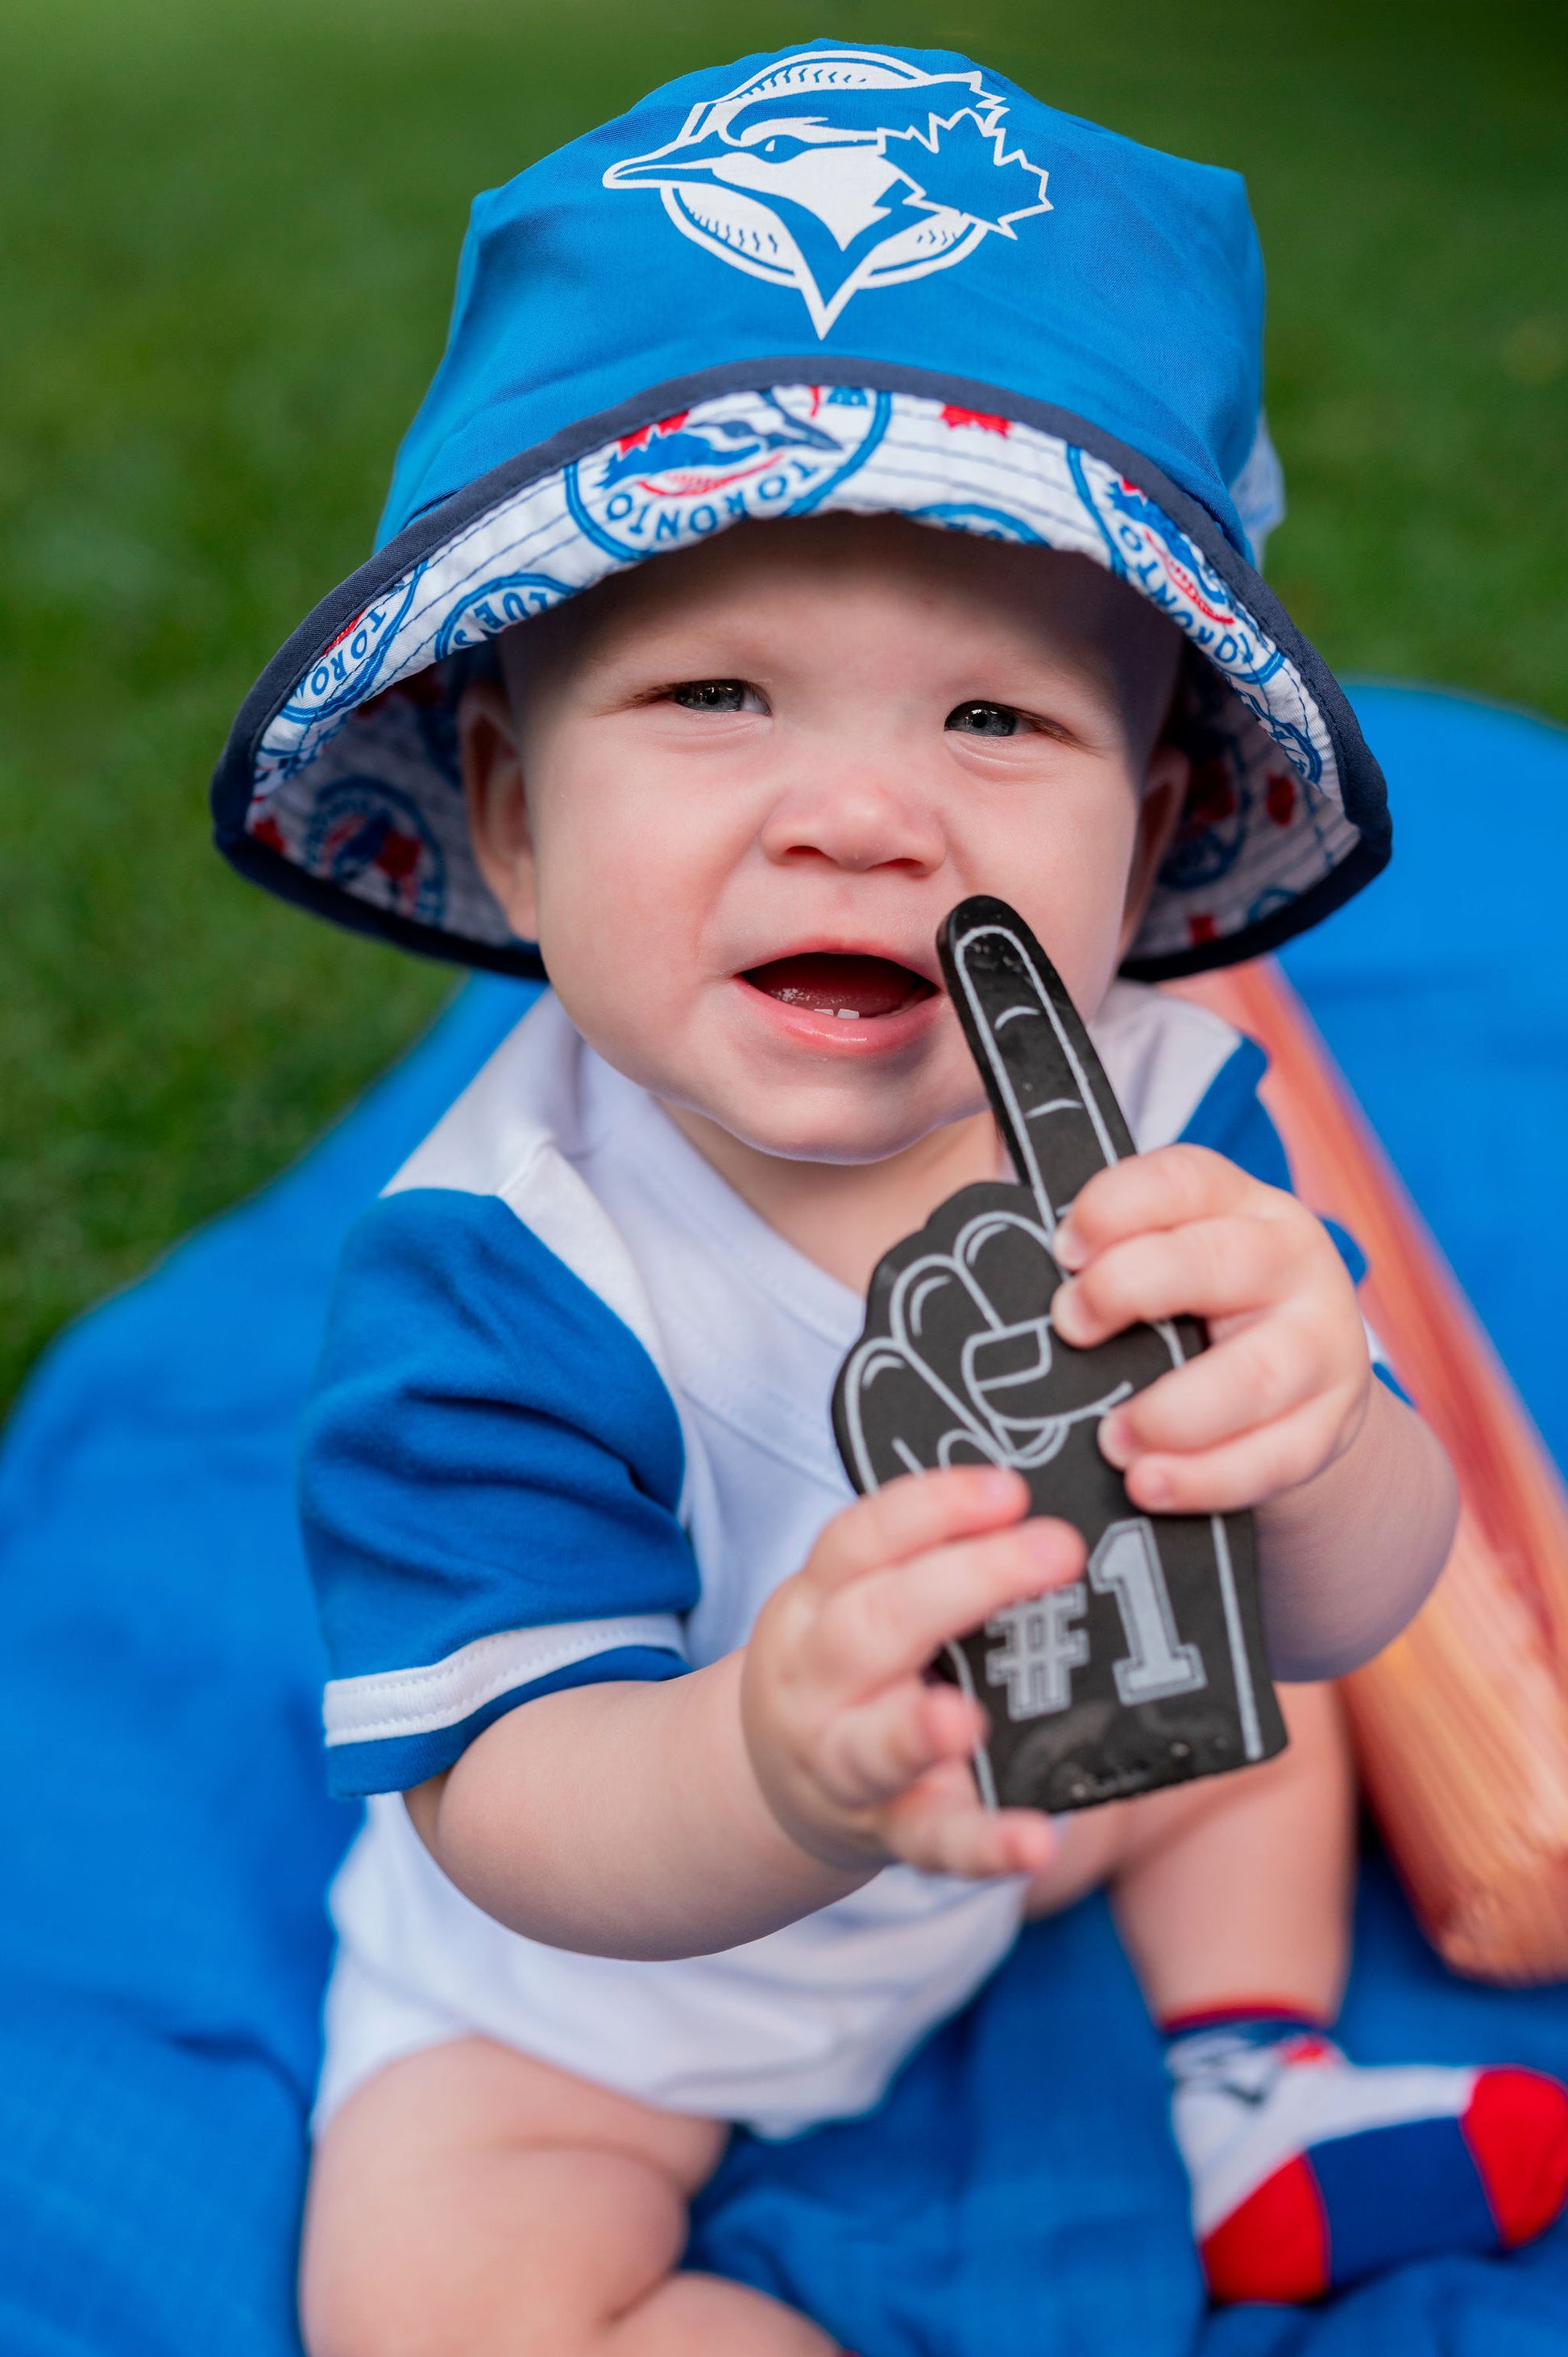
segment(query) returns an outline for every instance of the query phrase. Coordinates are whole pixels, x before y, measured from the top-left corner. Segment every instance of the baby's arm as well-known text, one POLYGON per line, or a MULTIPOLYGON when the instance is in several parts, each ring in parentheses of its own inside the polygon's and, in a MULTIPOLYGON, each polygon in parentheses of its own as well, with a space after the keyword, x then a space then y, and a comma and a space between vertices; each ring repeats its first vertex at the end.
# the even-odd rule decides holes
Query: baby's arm
POLYGON ((1418 1417, 1374 1377, 1352 1283, 1322 1224, 1294 1199, 1202 1147, 1180 1145, 1118 1163, 1086 1185, 1055 1241, 1058 1260, 1076 1273, 1053 1303, 1053 1324, 1071 1344, 1096 1344, 1132 1323, 1193 1312, 1208 1321, 1213 1348, 1189 1365, 1162 1378, 1105 1420, 1100 1438, 1136 1503, 1157 1512, 1210 1512, 1256 1506, 1266 1631, 1275 1674, 1294 1680, 1337 1676, 1377 1652, 1414 1613, 1438 1575, 1454 1537, 1456 1489, 1442 1447, 1418 1417))
POLYGON ((804 1568, 774 1592, 743 1652, 682 1677, 653 1684, 598 1684, 540 1697, 514 1709, 477 1738, 451 1769, 406 1795, 415 1827, 447 1876, 487 1912, 514 1930, 564 1948, 649 1959, 712 1952, 757 1938, 843 1896, 897 1857, 929 1869, 974 1875, 1038 1872, 1055 1848, 1049 1821, 1032 1811, 983 1811, 967 1761, 983 1727, 978 1706, 921 1674, 940 1645, 1016 1602, 1080 1576, 1085 1550, 1078 1534, 1056 1520, 1022 1521, 1028 1491, 1015 1473, 972 1467, 904 1480, 843 1511, 827 1526, 804 1568))

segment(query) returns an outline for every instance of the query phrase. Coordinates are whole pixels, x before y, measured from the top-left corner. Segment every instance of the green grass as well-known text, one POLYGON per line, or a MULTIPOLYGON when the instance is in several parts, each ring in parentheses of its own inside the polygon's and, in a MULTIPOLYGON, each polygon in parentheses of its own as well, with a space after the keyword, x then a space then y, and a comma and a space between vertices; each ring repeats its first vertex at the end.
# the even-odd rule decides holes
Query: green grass
POLYGON ((290 1158, 430 1017, 452 976, 317 926, 232 880, 206 847, 204 783, 239 697, 290 627, 366 551, 393 447, 438 353, 467 199, 680 70, 812 35, 962 46, 1058 103, 1248 174, 1271 267, 1270 407, 1292 480, 1293 514, 1271 557, 1284 597, 1340 666, 1444 681, 1567 716, 1568 175, 1562 84, 1568 22, 1558 0, 1393 0, 1236 11, 1209 0, 907 0, 649 9, 608 0, 462 8, 426 0, 7 0, 0 111, 0 1397, 60 1321, 290 1158))

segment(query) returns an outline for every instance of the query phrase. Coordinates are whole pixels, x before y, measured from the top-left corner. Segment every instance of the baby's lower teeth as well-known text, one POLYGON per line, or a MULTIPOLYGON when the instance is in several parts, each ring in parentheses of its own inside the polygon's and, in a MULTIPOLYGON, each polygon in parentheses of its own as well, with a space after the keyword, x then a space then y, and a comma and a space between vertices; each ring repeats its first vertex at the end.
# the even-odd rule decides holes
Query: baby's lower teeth
POLYGON ((853 1008, 840 1007, 836 1012, 838 1019, 852 1020, 859 1020, 859 1011, 853 1008))

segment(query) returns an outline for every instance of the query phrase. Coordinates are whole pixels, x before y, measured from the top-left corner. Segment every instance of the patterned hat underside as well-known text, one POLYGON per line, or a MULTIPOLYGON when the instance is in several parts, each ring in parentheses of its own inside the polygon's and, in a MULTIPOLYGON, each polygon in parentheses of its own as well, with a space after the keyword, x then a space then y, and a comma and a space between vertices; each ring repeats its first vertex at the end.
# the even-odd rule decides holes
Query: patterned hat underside
POLYGON ((645 556, 692 546, 738 520, 837 512, 897 514, 938 527, 1086 555, 1136 588, 1182 630, 1197 657, 1184 668, 1182 737, 1195 765, 1187 806, 1129 961, 1135 964, 1222 942, 1265 919, 1324 881, 1360 840, 1344 813, 1332 737, 1305 680, 1195 545, 1161 509, 1101 459, 1043 431, 919 396, 847 387, 787 386, 723 394, 612 443, 509 495, 434 548, 350 623, 295 686, 262 737, 245 832, 313 877, 371 907, 431 928, 457 956, 464 942, 493 950, 515 941, 473 861, 456 761, 455 700, 478 651, 500 633, 645 556))

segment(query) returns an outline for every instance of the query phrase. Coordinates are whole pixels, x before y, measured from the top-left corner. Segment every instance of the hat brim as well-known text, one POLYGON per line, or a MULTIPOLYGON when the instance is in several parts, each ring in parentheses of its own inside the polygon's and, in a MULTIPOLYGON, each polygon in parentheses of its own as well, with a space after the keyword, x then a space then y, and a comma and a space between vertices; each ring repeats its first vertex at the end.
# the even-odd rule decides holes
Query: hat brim
POLYGON ((1332 675, 1215 520, 1145 459, 1085 421, 982 384, 816 357, 731 366, 650 393, 499 468, 418 517, 314 612, 246 699, 212 784, 216 843, 252 879, 343 924, 437 956, 521 975, 542 973, 537 947, 514 937, 473 862, 456 762, 455 698, 477 652, 508 629, 649 555, 691 546, 743 519, 836 512, 897 514, 934 526, 1081 554, 1123 579, 1184 631, 1190 650, 1177 719, 1194 764, 1187 806, 1123 971, 1142 980, 1175 976, 1262 953, 1320 920, 1386 865, 1391 838, 1382 777, 1332 675))

